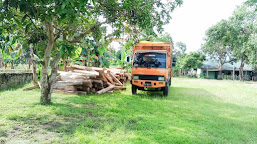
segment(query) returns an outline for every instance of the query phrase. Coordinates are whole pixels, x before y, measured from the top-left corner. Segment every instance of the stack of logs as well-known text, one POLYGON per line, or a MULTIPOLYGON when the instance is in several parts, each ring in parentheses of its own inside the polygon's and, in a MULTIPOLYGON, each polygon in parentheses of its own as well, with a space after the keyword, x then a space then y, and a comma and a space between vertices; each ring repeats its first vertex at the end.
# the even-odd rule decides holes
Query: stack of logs
POLYGON ((107 93, 113 93, 114 90, 125 90, 126 88, 123 84, 128 81, 130 77, 129 76, 124 69, 120 68, 108 68, 90 67, 75 65, 71 65, 73 66, 68 67, 66 72, 62 71, 58 71, 59 76, 57 78, 53 88, 53 92, 57 92, 75 94, 82 94, 95 93, 100 94, 107 93))

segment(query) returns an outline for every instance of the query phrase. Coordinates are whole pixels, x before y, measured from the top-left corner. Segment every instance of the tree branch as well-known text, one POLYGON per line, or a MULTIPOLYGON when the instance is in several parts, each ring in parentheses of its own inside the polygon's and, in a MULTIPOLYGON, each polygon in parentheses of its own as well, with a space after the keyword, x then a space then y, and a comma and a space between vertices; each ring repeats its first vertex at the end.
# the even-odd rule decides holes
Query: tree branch
POLYGON ((51 66, 52 70, 51 71, 50 82, 52 85, 55 81, 57 74, 58 67, 58 63, 60 59, 60 52, 58 51, 56 56, 54 60, 52 61, 51 66))
POLYGON ((75 37, 72 41, 68 41, 71 43, 79 43, 81 38, 82 38, 86 35, 94 31, 95 28, 102 25, 103 24, 107 23, 107 21, 100 23, 94 25, 88 30, 83 33, 82 32, 79 36, 75 37))
POLYGON ((33 21, 31 17, 27 14, 24 14, 28 17, 29 17, 30 20, 33 24, 38 31, 38 28, 34 22, 33 21))

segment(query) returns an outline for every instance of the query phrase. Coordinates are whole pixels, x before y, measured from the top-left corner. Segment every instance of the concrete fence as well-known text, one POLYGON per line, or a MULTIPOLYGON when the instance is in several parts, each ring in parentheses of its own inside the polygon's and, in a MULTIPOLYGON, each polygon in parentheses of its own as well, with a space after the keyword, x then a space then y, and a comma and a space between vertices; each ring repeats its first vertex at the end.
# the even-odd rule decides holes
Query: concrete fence
POLYGON ((6 70, 0 69, 0 90, 8 89, 23 85, 27 83, 30 83, 32 80, 32 75, 31 70, 6 70))
MULTIPOLYGON (((234 75, 221 75, 223 76, 218 75, 218 78, 222 79, 235 80, 240 80, 240 77, 237 75, 236 74, 233 79, 233 76, 234 75)), ((244 75, 243 78, 244 81, 257 81, 257 76, 254 76, 244 75)))

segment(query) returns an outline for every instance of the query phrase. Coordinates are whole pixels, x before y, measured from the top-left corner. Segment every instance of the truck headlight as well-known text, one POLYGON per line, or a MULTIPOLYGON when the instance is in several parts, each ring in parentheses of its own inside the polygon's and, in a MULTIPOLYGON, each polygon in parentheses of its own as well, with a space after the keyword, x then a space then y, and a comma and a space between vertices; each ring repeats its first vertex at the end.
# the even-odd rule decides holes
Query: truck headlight
POLYGON ((158 77, 158 81, 165 81, 165 79, 162 75, 161 77, 158 77))
POLYGON ((139 76, 133 76, 133 79, 138 80, 139 78, 139 76))

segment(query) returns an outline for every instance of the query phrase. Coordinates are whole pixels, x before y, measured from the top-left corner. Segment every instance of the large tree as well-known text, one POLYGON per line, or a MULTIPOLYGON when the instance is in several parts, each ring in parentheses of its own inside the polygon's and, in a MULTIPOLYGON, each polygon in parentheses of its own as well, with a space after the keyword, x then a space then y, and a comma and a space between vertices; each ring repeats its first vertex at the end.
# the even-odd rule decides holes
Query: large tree
POLYGON ((183 63, 182 63, 185 56, 186 56, 186 52, 187 48, 186 44, 182 42, 177 42, 173 48, 173 53, 172 51, 173 57, 173 61, 175 61, 175 66, 174 64, 173 71, 174 75, 183 75, 184 71, 183 73, 183 63))
POLYGON ((175 54, 177 58, 184 58, 186 56, 186 52, 187 48, 186 44, 182 42, 176 42, 175 49, 174 50, 174 54, 175 54))
POLYGON ((209 28, 206 32, 205 42, 202 48, 202 51, 210 57, 219 63, 219 74, 220 76, 222 72, 222 68, 225 63, 230 61, 233 59, 228 59, 231 55, 231 44, 229 41, 229 40, 231 36, 230 32, 230 28, 228 24, 228 21, 224 20, 221 20, 220 22, 213 26, 209 28))
MULTIPOLYGON (((81 42, 81 39, 90 34, 94 34, 103 24, 110 24, 114 30, 114 35, 119 36, 125 23, 132 25, 140 29, 151 29, 155 28, 159 31, 161 31, 163 25, 169 22, 171 18, 170 14, 178 5, 182 4, 182 0, 169 1, 157 0, 150 0, 146 1, 136 0, 128 0, 124 1, 116 0, 93 0, 89 1, 87 0, 83 1, 79 0, 41 0, 21 1, 13 0, 0 1, 1 10, 1 18, 3 18, 3 23, 8 24, 10 20, 16 19, 17 15, 14 14, 19 12, 22 16, 22 20, 27 19, 32 22, 22 28, 29 29, 29 26, 33 24, 35 25, 40 24, 41 27, 37 29, 43 30, 42 35, 46 35, 45 43, 42 45, 41 52, 43 54, 42 65, 42 74, 40 82, 41 94, 41 104, 51 104, 51 96, 53 85, 56 79, 58 63, 60 59, 60 50, 58 46, 59 43, 67 44, 67 42, 71 44, 76 44, 81 42)), ((17 25, 22 21, 16 21, 17 25)))
POLYGON ((241 81, 243 80, 243 70, 245 63, 249 63, 253 65, 254 66, 256 65, 257 43, 256 34, 257 36, 257 20, 256 22, 257 16, 257 10, 256 12, 257 5, 255 1, 249 0, 234 11, 233 15, 229 20, 229 24, 231 28, 230 33, 230 37, 229 42, 231 43, 232 47, 232 53, 235 58, 239 61, 240 61, 239 76, 241 81))

